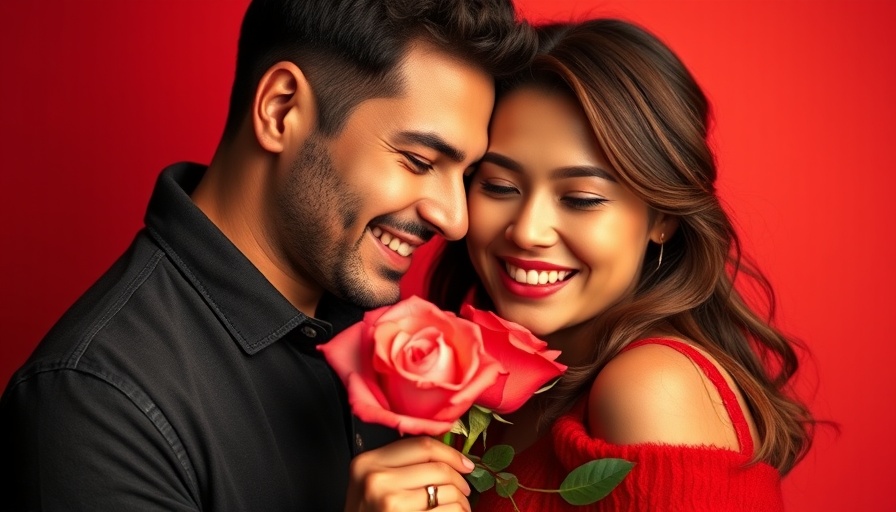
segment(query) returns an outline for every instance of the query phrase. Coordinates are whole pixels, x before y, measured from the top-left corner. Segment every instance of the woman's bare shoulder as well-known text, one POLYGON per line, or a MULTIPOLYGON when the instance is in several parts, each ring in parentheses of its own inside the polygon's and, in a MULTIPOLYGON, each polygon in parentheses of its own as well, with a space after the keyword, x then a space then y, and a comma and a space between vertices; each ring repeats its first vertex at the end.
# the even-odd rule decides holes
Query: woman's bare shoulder
POLYGON ((698 365, 687 356, 672 348, 657 344, 645 344, 623 352, 608 363, 595 379, 590 392, 588 412, 589 429, 592 435, 614 444, 657 443, 679 445, 708 445, 737 450, 738 443, 735 431, 717 390, 698 365))

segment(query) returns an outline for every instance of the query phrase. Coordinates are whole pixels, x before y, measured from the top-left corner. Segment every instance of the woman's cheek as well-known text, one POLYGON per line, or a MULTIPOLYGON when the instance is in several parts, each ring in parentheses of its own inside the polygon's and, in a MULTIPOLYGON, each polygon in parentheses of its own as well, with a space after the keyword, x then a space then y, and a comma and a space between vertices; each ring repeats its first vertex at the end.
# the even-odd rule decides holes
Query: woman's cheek
POLYGON ((479 196, 471 199, 469 203, 469 211, 470 225, 467 239, 471 257, 475 262, 484 257, 487 247, 498 238, 503 236, 509 221, 506 217, 509 217, 508 208, 501 208, 496 200, 479 196))

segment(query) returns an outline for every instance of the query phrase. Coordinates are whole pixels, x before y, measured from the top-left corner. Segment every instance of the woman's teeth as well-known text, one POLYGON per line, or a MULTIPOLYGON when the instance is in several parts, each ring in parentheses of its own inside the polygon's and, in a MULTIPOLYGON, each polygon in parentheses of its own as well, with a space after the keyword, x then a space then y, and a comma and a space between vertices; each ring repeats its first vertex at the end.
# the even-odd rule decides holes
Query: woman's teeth
POLYGON ((556 270, 547 271, 525 270, 505 262, 506 271, 511 278, 515 281, 524 284, 534 285, 541 284, 552 284, 565 279, 572 274, 572 271, 554 271, 556 270))
POLYGON ((387 232, 377 227, 373 227, 371 230, 373 235, 379 239, 384 245, 393 251, 404 257, 411 255, 415 249, 414 247, 387 232))

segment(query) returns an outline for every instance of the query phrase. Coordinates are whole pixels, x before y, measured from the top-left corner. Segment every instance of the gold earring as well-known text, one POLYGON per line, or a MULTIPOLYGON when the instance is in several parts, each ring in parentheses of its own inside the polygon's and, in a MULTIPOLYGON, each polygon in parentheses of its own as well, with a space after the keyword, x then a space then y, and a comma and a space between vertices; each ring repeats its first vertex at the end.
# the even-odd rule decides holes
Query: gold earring
POLYGON ((664 233, 661 233, 660 250, 658 261, 657 269, 658 271, 660 267, 662 262, 663 257, 664 239, 664 233))

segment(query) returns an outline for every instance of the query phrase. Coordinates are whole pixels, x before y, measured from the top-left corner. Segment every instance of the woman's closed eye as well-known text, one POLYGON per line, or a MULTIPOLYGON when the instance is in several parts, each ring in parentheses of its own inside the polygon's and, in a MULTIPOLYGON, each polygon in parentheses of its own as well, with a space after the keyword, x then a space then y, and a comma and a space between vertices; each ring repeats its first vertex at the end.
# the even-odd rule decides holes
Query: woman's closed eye
POLYGON ((568 206, 574 209, 583 210, 590 210, 598 207, 608 202, 609 200, 603 197, 590 194, 585 195, 567 195, 562 197, 561 201, 568 206))
MULTIPOLYGON (((567 194, 560 197, 560 202, 570 208, 577 210, 592 210, 610 201, 602 196, 591 194, 580 193, 578 194, 567 194)), ((482 180, 479 185, 483 191, 490 196, 495 197, 506 197, 519 195, 520 191, 514 186, 508 182, 488 180, 482 180)))
POLYGON ((499 182, 483 180, 480 183, 482 190, 492 196, 506 196, 518 194, 519 192, 516 187, 513 186, 507 182, 499 182))

